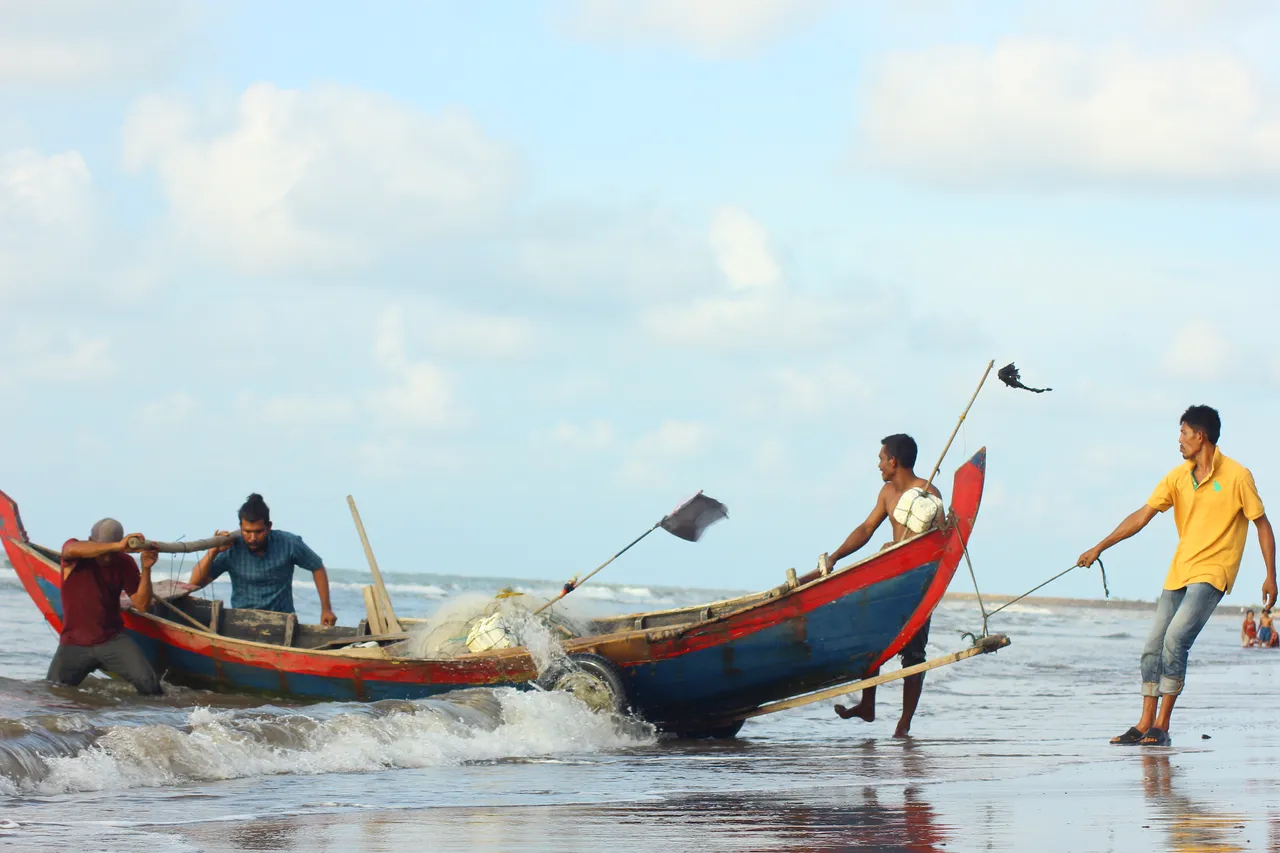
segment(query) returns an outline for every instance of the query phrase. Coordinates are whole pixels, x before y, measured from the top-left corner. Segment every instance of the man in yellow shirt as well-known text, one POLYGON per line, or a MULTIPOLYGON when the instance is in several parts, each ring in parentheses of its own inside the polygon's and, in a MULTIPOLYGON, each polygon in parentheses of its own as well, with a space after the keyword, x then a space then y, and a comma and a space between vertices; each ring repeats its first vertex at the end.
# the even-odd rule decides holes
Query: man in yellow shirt
POLYGON ((1143 711, 1138 724, 1110 741, 1115 744, 1169 745, 1169 722, 1175 702, 1183 688, 1189 649, 1222 597, 1231 590, 1241 563, 1250 520, 1255 524, 1267 573, 1262 589, 1264 608, 1276 600, 1275 536, 1249 470, 1223 454, 1217 447, 1221 426, 1218 412, 1207 406, 1191 406, 1181 417, 1179 448, 1185 461, 1162 479, 1145 506, 1128 516, 1110 535, 1079 557, 1078 566, 1091 566, 1105 549, 1140 532, 1157 514, 1173 507, 1179 542, 1159 600, 1153 627, 1141 657, 1143 711))

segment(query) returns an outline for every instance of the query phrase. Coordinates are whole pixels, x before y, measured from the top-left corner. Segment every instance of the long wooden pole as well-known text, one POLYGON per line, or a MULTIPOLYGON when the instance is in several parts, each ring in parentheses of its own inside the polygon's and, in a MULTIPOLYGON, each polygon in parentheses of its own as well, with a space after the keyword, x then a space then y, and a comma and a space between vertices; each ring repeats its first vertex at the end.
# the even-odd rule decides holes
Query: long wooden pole
POLYGON ((348 495, 347 500, 369 564, 383 617, 383 628, 385 632, 400 632, 402 629, 392 606, 353 496, 348 495))
POLYGON ((130 536, 127 541, 128 547, 140 550, 152 550, 164 553, 190 553, 230 544, 234 541, 241 538, 241 534, 238 530, 224 536, 216 536, 199 540, 176 542, 162 542, 140 539, 134 536, 130 536))
POLYGON ((928 479, 924 492, 926 495, 934 479, 937 475, 953 442, 992 369, 994 364, 994 360, 990 360, 984 373, 968 404, 962 413, 956 425, 928 479))
POLYGON ((560 594, 555 598, 547 602, 532 613, 538 615, 559 601, 567 595, 588 581, 594 576, 655 530, 662 524, 661 520, 595 569, 580 581, 570 581, 565 584, 560 594))
POLYGON ((803 706, 836 698, 850 692, 876 686, 970 658, 980 654, 990 653, 1010 645, 1010 639, 1005 634, 993 634, 982 638, 971 648, 882 675, 836 686, 789 699, 763 705, 749 712, 736 715, 731 719, 741 720, 803 706))

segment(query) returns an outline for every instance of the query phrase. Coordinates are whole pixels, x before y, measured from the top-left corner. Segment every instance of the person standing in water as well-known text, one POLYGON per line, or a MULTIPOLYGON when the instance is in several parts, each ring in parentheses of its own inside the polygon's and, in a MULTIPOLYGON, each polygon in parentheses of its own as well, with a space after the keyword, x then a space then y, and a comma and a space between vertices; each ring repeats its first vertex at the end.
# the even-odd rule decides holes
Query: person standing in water
POLYGON ((1241 643, 1243 648, 1251 647, 1256 645, 1258 631, 1254 611, 1251 609, 1246 612, 1245 618, 1242 624, 1241 639, 1241 643))
MULTIPOLYGON (((830 554, 830 564, 833 570, 837 561, 857 551, 867 543, 887 518, 891 524, 894 542, 902 541, 908 534, 907 528, 894 517, 894 511, 905 492, 914 488, 923 490, 928 482, 913 472, 918 453, 917 443, 907 434, 894 434, 883 439, 879 454, 879 470, 884 484, 878 493, 874 507, 867 519, 850 533, 840 547, 830 554)), ((906 738, 923 689, 924 673, 903 678, 903 712, 894 733, 894 738, 906 738)), ((859 718, 869 722, 874 722, 876 687, 863 689, 858 705, 851 708, 836 704, 835 711, 843 719, 859 718)), ((902 665, 906 667, 924 662, 930 622, 926 622, 900 652, 902 665)), ((941 500, 941 494, 936 487, 929 485, 929 492, 941 500)), ((878 674, 878 669, 869 676, 878 674)))
MULTIPOLYGON (((160 681, 147 657, 125 631, 121 613, 121 593, 129 594, 132 605, 141 612, 146 612, 153 598, 151 571, 159 556, 156 551, 142 551, 142 570, 129 555, 140 550, 129 545, 120 522, 106 517, 94 524, 87 541, 68 539, 61 550, 61 583, 62 627, 58 648, 47 672, 47 681, 77 687, 92 672, 99 669, 112 673, 131 683, 140 695, 159 695, 162 691, 160 681)), ((146 541, 142 534, 132 534, 139 541, 146 541)))
POLYGON ((1184 685, 1189 649, 1224 595, 1231 590, 1241 564, 1250 520, 1255 524, 1266 570, 1262 590, 1264 611, 1274 604, 1277 592, 1274 534, 1250 471, 1221 452, 1217 446, 1222 426, 1217 410, 1198 404, 1187 409, 1180 419, 1179 450, 1184 460, 1159 483, 1145 505, 1128 516, 1112 533, 1079 557, 1078 566, 1091 566, 1106 549, 1139 533, 1157 514, 1173 508, 1179 541, 1159 599, 1152 630, 1141 654, 1142 710, 1138 724, 1111 740, 1113 744, 1168 745, 1171 714, 1184 685))
POLYGON ((1261 615, 1257 629, 1256 636, 1256 645, 1265 648, 1274 646, 1275 631, 1273 625, 1272 615, 1269 608, 1264 608, 1261 615))

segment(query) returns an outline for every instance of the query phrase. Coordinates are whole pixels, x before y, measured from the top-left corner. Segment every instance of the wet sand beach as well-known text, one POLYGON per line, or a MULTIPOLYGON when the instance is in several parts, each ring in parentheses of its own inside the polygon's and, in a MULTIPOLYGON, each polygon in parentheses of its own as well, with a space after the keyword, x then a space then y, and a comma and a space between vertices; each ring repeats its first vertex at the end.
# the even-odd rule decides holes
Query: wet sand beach
MULTIPOLYGON (((839 721, 829 702, 750 721, 735 742, 671 741, 635 725, 594 717, 548 695, 506 693, 414 707, 329 704, 291 707, 175 689, 160 703, 142 701, 103 681, 79 691, 54 691, 39 681, 53 642, 18 589, 4 588, 4 707, 8 768, 0 804, 0 847, 25 851, 342 851, 709 851, 852 850, 909 851, 1280 851, 1280 729, 1272 699, 1280 654, 1239 648, 1236 608, 1222 607, 1195 646, 1170 748, 1112 747, 1106 741, 1135 722, 1139 708, 1137 662, 1150 613, 1029 601, 1000 614, 992 626, 1014 640, 1009 649, 930 672, 911 740, 892 740, 901 694, 895 686, 882 687, 877 721, 839 721)), ((931 658, 964 647, 960 633, 980 624, 974 604, 954 599, 938 608, 928 649, 931 658)))

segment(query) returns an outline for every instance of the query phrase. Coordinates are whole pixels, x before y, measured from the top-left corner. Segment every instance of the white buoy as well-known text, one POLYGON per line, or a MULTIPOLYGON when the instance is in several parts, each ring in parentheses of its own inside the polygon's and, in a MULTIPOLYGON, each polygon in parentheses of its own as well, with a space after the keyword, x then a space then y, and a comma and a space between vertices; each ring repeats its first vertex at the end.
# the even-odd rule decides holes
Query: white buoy
POLYGON ((496 612, 475 622, 468 632, 466 643, 468 649, 474 653, 513 647, 517 644, 505 625, 502 612, 496 612))

